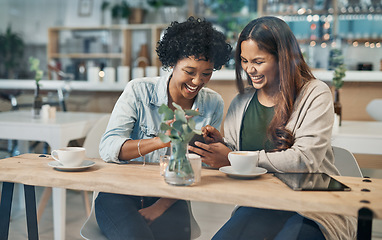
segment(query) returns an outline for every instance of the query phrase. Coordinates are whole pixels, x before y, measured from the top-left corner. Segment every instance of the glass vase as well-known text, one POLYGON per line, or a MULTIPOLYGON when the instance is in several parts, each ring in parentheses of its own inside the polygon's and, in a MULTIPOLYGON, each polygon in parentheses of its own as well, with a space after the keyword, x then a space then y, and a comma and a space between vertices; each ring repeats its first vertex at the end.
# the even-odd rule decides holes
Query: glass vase
POLYGON ((171 154, 169 163, 165 171, 164 178, 166 183, 171 184, 169 185, 184 186, 191 185, 194 181, 194 173, 191 165, 186 155, 187 151, 188 143, 184 142, 177 141, 179 142, 171 142, 171 154))
POLYGON ((340 100, 340 94, 339 89, 335 89, 334 96, 334 108, 335 114, 337 114, 339 118, 339 126, 341 126, 342 120, 342 106, 340 100))
POLYGON ((39 84, 36 84, 36 86, 34 98, 33 104, 32 111, 33 118, 38 119, 41 117, 42 99, 40 95, 40 91, 39 84))

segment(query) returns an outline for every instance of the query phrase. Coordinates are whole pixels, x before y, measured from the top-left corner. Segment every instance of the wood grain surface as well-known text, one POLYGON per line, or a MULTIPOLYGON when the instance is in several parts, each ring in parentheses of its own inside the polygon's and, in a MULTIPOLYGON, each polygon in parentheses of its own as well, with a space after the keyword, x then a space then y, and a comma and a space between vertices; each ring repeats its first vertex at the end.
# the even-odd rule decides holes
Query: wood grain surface
POLYGON ((362 178, 336 176, 335 178, 349 186, 352 190, 348 192, 310 192, 294 191, 290 189, 272 174, 266 174, 250 180, 234 179, 217 170, 209 169, 202 169, 202 178, 200 183, 189 186, 172 186, 167 184, 160 175, 158 165, 122 164, 105 163, 100 159, 88 159, 97 162, 94 166, 79 172, 68 172, 58 171, 47 165, 50 161, 54 161, 49 155, 42 157, 38 154, 26 154, 0 160, 0 181, 26 184, 30 185, 92 191, 100 191, 143 196, 153 196, 175 198, 189 200, 210 202, 275 209, 298 211, 325 212, 356 216, 360 208, 367 207, 373 211, 375 218, 382 219, 382 179, 370 179, 372 182, 364 182, 362 178), (371 191, 360 191, 365 188, 371 191), (365 199, 370 203, 362 203, 365 199))

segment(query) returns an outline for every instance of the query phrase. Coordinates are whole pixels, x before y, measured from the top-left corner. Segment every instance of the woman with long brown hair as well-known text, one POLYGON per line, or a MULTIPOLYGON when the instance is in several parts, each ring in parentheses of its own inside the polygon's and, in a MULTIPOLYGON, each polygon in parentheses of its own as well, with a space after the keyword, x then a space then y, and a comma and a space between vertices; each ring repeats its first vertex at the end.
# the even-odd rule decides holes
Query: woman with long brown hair
MULTIPOLYGON (((236 150, 257 151, 259 167, 265 168, 270 172, 305 172, 309 173, 322 172, 332 175, 339 175, 338 171, 334 165, 334 158, 331 143, 331 135, 334 118, 333 102, 329 87, 323 82, 315 78, 304 59, 297 41, 289 27, 283 20, 275 17, 261 17, 250 22, 241 32, 238 40, 235 58, 236 62, 236 77, 239 93, 231 103, 224 124, 224 139, 216 129, 210 126, 203 128, 205 140, 211 144, 195 143, 200 149, 189 146, 189 150, 193 151, 202 156, 203 162, 215 168, 229 165, 228 153, 236 150), (243 77, 247 80, 249 86, 244 88, 243 77)), ((214 239, 351 239, 355 237, 355 218, 329 214, 305 212, 301 213, 244 207, 239 207, 230 219, 214 237, 214 239)))

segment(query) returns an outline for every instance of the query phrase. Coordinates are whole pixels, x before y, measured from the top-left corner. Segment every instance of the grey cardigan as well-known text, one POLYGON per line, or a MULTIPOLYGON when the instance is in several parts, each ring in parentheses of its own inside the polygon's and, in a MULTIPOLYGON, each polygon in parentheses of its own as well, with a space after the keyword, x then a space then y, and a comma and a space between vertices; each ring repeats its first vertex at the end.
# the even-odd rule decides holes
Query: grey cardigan
MULTIPOLYGON (((265 168, 270 172, 324 172, 330 175, 340 175, 334 164, 334 157, 331 145, 331 137, 334 114, 332 95, 329 88, 324 82, 315 79, 308 82, 303 88, 296 100, 292 114, 287 124, 287 128, 292 131, 295 141, 291 148, 283 151, 266 153, 264 150, 259 151, 259 166, 265 168)), ((240 149, 240 133, 243 116, 256 90, 254 89, 246 89, 244 93, 236 96, 233 100, 228 110, 224 125, 224 134, 226 143, 232 150, 236 150, 240 149)), ((347 217, 325 213, 324 208, 322 213, 311 213, 305 212, 300 214, 317 222, 327 239, 355 239, 356 235, 356 219, 353 217, 347 217)))

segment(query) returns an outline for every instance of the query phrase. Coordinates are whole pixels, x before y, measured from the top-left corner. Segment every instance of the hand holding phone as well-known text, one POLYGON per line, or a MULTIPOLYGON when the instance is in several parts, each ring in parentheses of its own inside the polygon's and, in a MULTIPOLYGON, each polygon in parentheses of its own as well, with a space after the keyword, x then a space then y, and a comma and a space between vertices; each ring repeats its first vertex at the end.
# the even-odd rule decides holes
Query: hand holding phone
POLYGON ((223 137, 221 135, 219 131, 215 128, 209 125, 206 125, 206 126, 202 128, 203 135, 204 139, 207 144, 211 143, 218 142, 224 143, 223 137))
POLYGON ((196 141, 204 143, 206 143, 204 138, 203 135, 195 134, 191 140, 190 139, 189 145, 194 147, 199 148, 199 147, 195 145, 195 143, 196 141))

